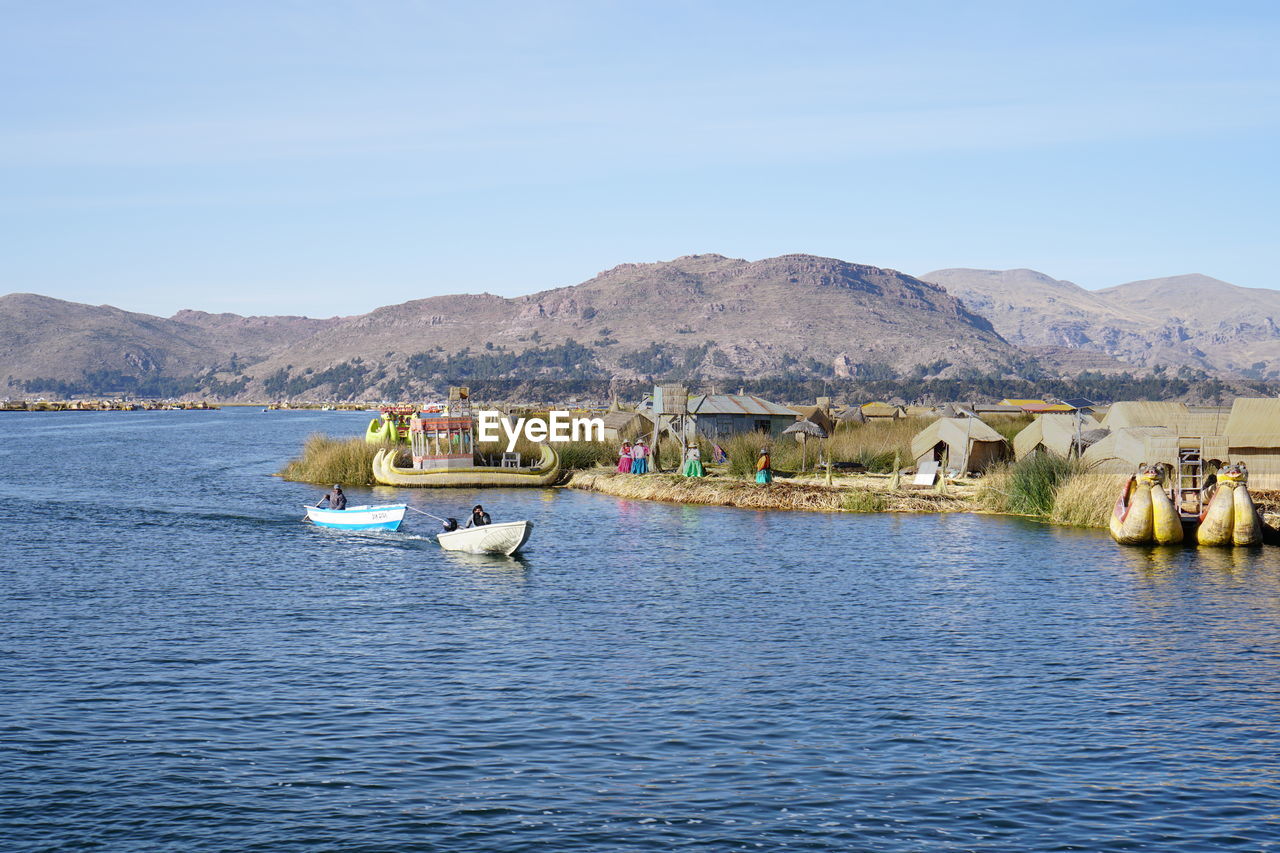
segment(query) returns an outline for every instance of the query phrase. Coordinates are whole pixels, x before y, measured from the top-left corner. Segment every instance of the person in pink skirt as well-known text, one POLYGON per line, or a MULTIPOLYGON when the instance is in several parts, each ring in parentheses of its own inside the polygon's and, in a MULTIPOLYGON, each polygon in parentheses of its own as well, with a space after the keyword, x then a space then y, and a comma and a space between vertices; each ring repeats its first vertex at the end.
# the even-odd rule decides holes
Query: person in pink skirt
POLYGON ((617 467, 618 472, 623 473, 630 473, 632 468, 632 463, 633 459, 632 452, 632 447, 630 442, 624 442, 619 453, 619 459, 617 467))

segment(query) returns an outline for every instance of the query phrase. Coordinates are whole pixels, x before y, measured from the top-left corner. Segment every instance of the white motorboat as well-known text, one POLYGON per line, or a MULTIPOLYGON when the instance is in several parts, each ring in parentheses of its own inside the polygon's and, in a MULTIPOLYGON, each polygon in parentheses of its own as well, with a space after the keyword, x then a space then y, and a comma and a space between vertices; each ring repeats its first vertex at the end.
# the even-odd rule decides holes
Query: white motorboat
POLYGON ((528 521, 503 522, 439 533, 437 538, 442 548, 453 551, 460 551, 477 554, 501 554, 510 556, 518 551, 528 540, 533 524, 528 521))
POLYGON ((355 530, 369 530, 373 529, 396 530, 402 522, 407 506, 403 504, 396 505, 370 505, 350 506, 343 510, 305 506, 307 518, 318 526, 340 529, 355 530))

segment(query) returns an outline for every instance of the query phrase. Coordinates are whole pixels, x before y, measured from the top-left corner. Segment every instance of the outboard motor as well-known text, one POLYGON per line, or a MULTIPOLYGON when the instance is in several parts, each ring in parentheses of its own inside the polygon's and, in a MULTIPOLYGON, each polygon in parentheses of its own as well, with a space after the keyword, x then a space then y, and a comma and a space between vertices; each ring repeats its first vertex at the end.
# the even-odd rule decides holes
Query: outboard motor
POLYGON ((451 532, 457 530, 459 526, 457 519, 450 517, 443 522, 444 532, 451 532))

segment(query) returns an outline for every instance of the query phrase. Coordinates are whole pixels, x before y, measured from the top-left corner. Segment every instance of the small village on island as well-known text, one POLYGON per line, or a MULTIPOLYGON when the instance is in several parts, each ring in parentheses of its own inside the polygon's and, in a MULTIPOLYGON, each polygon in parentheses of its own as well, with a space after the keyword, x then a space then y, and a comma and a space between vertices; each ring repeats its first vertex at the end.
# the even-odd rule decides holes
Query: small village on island
MULTIPOLYGON (((1280 542, 1280 398, 1238 398, 1229 406, 1194 406, 1179 402, 1004 399, 994 403, 966 401, 924 406, 898 400, 840 404, 825 396, 808 405, 786 405, 749 394, 693 394, 682 384, 660 384, 634 404, 571 411, 576 416, 599 423, 592 440, 530 442, 525 436, 488 443, 478 439, 471 388, 451 388, 449 400, 434 404, 380 406, 361 437, 314 440, 283 472, 286 477, 320 483, 333 479, 318 458, 356 454, 367 461, 368 483, 396 487, 504 487, 564 485, 623 497, 711 505, 832 511, 1000 512, 1044 518, 1060 524, 1106 528, 1122 544, 1257 545, 1280 542)), ((511 422, 547 418, 545 407, 505 406, 502 412, 511 422)))
MULTIPOLYGON (((875 512, 1004 512, 1081 527, 1105 527, 1122 544, 1256 545, 1280 541, 1280 398, 1238 398, 1225 407, 1149 401, 1097 402, 1080 397, 912 404, 900 398, 856 403, 818 397, 812 404, 786 404, 748 393, 693 393, 683 384, 666 382, 637 400, 600 403, 567 402, 564 412, 595 424, 598 430, 563 441, 480 441, 475 406, 469 387, 451 387, 447 400, 434 403, 285 402, 249 405, 265 412, 338 411, 374 413, 361 437, 315 436, 301 455, 281 471, 286 478, 322 483, 335 478, 318 457, 359 455, 370 486, 500 488, 566 486, 633 498, 753 508, 875 512)), ((216 410, 220 405, 200 400, 3 400, 0 412, 216 410)), ((512 423, 545 421, 558 404, 497 402, 489 410, 512 423)))

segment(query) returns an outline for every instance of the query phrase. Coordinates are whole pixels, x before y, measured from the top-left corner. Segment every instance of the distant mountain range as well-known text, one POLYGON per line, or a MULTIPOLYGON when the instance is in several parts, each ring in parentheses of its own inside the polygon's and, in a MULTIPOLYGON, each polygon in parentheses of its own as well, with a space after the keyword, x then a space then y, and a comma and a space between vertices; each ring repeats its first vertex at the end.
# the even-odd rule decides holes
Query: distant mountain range
POLYGON ((253 317, 186 311, 164 318, 22 293, 0 297, 0 396, 122 394, 141 396, 203 396, 227 399, 381 399, 437 393, 449 383, 501 384, 510 389, 525 383, 640 383, 659 378, 682 378, 730 386, 755 380, 853 382, 908 377, 942 382, 976 374, 1008 378, 1183 365, 1235 377, 1280 379, 1280 292, 1241 288, 1203 276, 1179 276, 1093 291, 1031 271, 940 270, 917 278, 896 271, 807 255, 789 255, 752 262, 715 255, 693 255, 662 263, 620 265, 580 284, 516 298, 481 295, 437 296, 341 318, 253 317))
POLYGON ((941 285, 977 313, 987 318, 1006 341, 1035 353, 1065 349, 1110 357, 1123 366, 1189 365, 1225 375, 1261 379, 1280 379, 1280 291, 1241 287, 1198 274, 1137 281, 1095 291, 1027 269, 1000 271, 944 268, 924 275, 922 279, 941 285))

